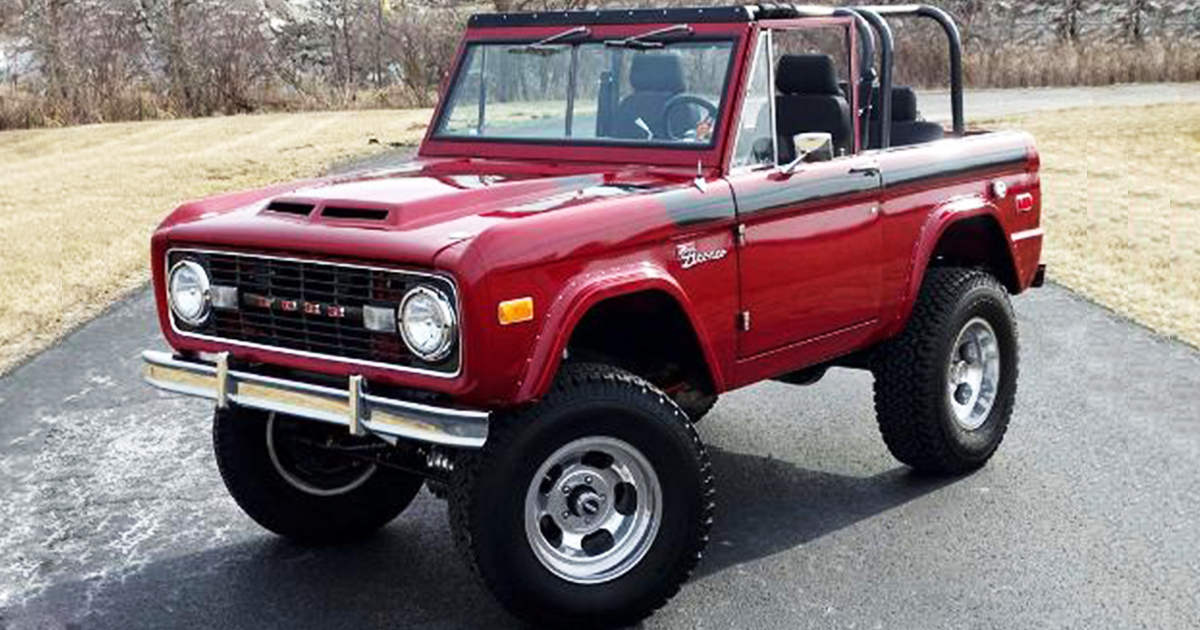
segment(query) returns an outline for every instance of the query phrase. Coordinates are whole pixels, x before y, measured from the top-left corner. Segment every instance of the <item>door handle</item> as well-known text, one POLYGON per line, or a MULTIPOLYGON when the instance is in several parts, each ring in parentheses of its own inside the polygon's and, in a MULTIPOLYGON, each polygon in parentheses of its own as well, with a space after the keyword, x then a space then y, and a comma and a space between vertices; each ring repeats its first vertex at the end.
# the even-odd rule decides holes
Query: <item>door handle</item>
POLYGON ((880 176, 880 168, 878 163, 869 163, 867 164, 862 164, 851 167, 847 174, 851 175, 880 176))

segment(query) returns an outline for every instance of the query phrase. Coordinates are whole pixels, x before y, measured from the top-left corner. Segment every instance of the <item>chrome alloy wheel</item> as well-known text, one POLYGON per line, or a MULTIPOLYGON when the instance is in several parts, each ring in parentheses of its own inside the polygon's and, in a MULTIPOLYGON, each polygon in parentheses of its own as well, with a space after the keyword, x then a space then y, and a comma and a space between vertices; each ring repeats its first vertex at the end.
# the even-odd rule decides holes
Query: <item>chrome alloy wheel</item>
POLYGON ((575 440, 560 448, 544 462, 533 477, 526 495, 524 524, 528 540, 536 557, 547 569, 567 581, 578 584, 596 584, 614 580, 634 568, 650 549, 656 537, 662 508, 662 491, 657 475, 647 459, 634 446, 614 438, 594 436, 575 440))
POLYGON ((320 433, 329 429, 323 425, 308 421, 290 422, 280 419, 279 415, 273 412, 268 417, 266 442, 270 460, 276 471, 289 485, 307 494, 323 497, 330 497, 346 494, 363 485, 376 471, 378 465, 331 453, 314 452, 313 447, 300 444, 284 435, 285 424, 289 424, 292 439, 298 433, 312 433, 307 436, 310 440, 323 441, 329 437, 320 433))
POLYGON ((1000 380, 1001 363, 1000 350, 996 335, 992 327, 986 320, 977 317, 969 321, 960 332, 952 348, 947 367, 947 398, 954 418, 960 427, 968 431, 976 430, 986 422, 996 399, 1000 380))

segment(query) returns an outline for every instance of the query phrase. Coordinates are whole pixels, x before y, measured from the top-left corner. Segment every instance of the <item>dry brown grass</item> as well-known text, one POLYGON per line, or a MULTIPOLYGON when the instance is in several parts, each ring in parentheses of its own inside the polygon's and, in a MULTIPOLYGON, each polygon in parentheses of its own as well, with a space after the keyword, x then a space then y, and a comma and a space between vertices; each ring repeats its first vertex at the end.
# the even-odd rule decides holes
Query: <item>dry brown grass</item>
POLYGON ((429 111, 407 110, 248 116, 87 126, 72 129, 0 132, 0 374, 147 280, 149 235, 160 220, 182 200, 316 174, 332 161, 375 150, 367 144, 372 135, 386 141, 416 142, 422 133, 429 111))
POLYGON ((1053 279, 1156 330, 1200 347, 1200 104, 1124 108, 1103 108, 1025 115, 990 126, 1017 127, 1034 133, 1041 151, 1046 239, 1045 259, 1053 279))
MULTIPOLYGON (((1022 43, 1003 43, 969 46, 964 55, 965 84, 974 88, 999 88, 1065 86, 1096 86, 1127 83, 1189 82, 1200 80, 1200 41, 1182 40, 1150 43, 1139 46, 1110 42, 1057 43, 1044 45, 1030 45, 1022 43)), ((928 43, 945 37, 940 33, 929 30, 926 37, 908 37, 900 40, 896 54, 896 81, 900 84, 929 87, 944 87, 949 75, 949 60, 944 46, 932 46, 928 43)))

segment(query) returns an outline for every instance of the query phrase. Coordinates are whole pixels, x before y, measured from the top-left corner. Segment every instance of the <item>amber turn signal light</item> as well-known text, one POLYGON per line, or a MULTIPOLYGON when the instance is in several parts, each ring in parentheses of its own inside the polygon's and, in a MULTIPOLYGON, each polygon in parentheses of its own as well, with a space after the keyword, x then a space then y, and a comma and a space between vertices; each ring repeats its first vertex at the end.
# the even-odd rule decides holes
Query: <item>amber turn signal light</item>
POLYGON ((499 303, 498 312, 499 324, 506 325, 530 321, 534 318, 534 309, 533 300, 530 296, 517 299, 504 301, 499 303))

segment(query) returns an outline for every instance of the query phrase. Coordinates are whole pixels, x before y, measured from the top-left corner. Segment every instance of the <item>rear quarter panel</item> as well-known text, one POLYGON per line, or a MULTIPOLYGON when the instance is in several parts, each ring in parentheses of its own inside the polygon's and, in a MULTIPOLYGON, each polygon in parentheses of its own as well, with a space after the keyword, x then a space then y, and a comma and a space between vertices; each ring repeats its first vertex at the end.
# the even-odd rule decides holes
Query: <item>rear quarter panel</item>
POLYGON ((1017 131, 981 134, 924 145, 897 148, 877 153, 885 185, 881 207, 884 222, 883 304, 881 309, 882 337, 893 335, 902 330, 912 309, 922 279, 940 237, 954 222, 975 217, 988 217, 996 221, 1004 237, 1016 284, 1008 288, 1015 293, 1029 287, 1039 264, 1043 234, 1040 226, 1041 200, 1038 156, 1031 136, 1017 131), (1017 210, 1017 200, 1026 194, 1032 198, 1030 210, 1017 210), (1002 198, 995 193, 995 182, 1004 182, 1008 193, 1002 198))

